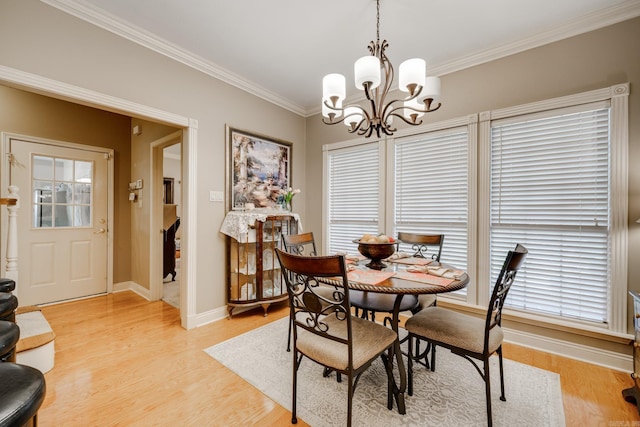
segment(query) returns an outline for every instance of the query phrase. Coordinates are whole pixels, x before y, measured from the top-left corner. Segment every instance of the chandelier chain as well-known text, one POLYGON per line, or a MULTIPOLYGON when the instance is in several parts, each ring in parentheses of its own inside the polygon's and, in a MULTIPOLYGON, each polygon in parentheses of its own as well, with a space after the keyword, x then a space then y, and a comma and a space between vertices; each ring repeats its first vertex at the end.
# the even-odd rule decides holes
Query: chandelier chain
POLYGON ((380 38, 380 2, 381 1, 377 0, 377 25, 376 23, 377 29, 377 33, 376 35, 377 39, 376 39, 378 44, 379 44, 380 38))

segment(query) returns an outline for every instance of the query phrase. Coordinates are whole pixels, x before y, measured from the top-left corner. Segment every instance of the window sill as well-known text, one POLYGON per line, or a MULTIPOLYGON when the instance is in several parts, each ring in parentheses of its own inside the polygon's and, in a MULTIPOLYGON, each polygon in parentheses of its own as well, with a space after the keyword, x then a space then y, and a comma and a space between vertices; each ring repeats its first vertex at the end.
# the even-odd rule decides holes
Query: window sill
MULTIPOLYGON (((559 331, 620 344, 627 345, 634 341, 634 335, 628 334, 620 333, 577 322, 571 322, 539 315, 513 310, 503 309, 503 320, 530 325, 555 331, 559 331)), ((469 304, 460 300, 439 296, 438 301, 438 306, 454 309, 481 317, 486 315, 486 308, 469 304)))

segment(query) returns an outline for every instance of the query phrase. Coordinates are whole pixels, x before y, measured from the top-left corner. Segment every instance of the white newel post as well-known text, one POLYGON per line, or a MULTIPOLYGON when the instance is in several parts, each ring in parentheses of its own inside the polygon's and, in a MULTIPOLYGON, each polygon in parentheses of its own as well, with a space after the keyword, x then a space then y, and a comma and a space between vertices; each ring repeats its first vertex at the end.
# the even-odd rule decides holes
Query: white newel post
POLYGON ((9 196, 7 200, 8 222, 7 244, 6 253, 6 258, 5 277, 14 280, 16 283, 16 291, 13 292, 17 295, 18 287, 18 257, 17 234, 17 212, 19 208, 19 197, 18 192, 19 190, 17 186, 9 186, 9 196))

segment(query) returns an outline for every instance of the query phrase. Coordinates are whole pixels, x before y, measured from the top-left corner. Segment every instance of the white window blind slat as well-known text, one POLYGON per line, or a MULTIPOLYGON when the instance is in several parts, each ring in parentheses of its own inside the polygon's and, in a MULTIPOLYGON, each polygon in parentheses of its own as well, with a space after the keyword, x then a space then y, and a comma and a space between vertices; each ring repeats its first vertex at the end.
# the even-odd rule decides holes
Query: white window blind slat
MULTIPOLYGON (((468 227, 468 130, 464 127, 433 133, 399 139, 395 141, 394 212, 394 221, 395 233, 402 231, 423 234, 445 234, 441 260, 464 269, 467 269, 468 227)), ((410 245, 401 245, 400 250, 411 251, 410 245)))
POLYGON ((366 233, 374 233, 379 229, 380 183, 380 162, 378 144, 365 144, 349 150, 336 150, 329 153, 328 158, 328 210, 329 214, 328 247, 329 253, 344 252, 354 252, 355 248, 354 240, 366 233))
POLYGON ((510 292, 506 305, 513 308, 600 323, 607 323, 609 318, 608 307, 610 289, 609 220, 610 207, 609 152, 609 107, 581 111, 575 111, 531 119, 525 116, 518 121, 512 120, 491 125, 491 267, 493 284, 502 265, 506 252, 520 242, 529 249, 529 255, 510 292))

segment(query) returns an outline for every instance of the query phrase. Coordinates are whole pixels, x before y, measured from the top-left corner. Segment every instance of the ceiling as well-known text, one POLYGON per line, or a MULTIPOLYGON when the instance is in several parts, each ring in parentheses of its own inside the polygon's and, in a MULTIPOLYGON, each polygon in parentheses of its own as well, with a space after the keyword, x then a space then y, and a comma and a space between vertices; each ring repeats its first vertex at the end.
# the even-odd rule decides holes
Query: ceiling
MULTIPOLYGON (((353 61, 368 54, 367 46, 376 36, 376 4, 375 0, 128 0, 41 0, 46 3, 135 41, 301 115, 306 116, 319 112, 323 76, 334 71, 347 77, 347 96, 354 99, 360 96, 353 83, 353 61)), ((640 0, 380 0, 380 38, 389 41, 387 55, 396 68, 406 59, 419 56, 427 61, 428 75, 441 75, 628 19, 640 15, 640 0)))

